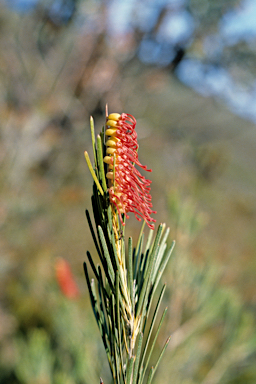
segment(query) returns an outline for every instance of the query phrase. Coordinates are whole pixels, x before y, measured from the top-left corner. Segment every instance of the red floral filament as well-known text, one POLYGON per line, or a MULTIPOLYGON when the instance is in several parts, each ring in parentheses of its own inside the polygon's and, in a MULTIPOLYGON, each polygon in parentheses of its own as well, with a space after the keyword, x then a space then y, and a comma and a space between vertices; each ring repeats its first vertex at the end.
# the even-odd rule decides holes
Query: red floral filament
POLYGON ((114 113, 108 116, 106 126, 106 136, 108 139, 106 143, 107 149, 107 155, 103 161, 108 164, 108 172, 106 176, 109 181, 109 192, 110 202, 116 207, 123 225, 124 225, 121 214, 123 213, 128 218, 127 212, 133 212, 138 220, 144 219, 149 227, 149 228, 154 229, 152 222, 156 222, 150 215, 157 212, 152 210, 152 205, 151 201, 150 188, 151 181, 142 176, 138 169, 135 168, 135 165, 151 173, 151 170, 141 164, 138 159, 138 152, 137 134, 135 131, 136 121, 133 116, 125 113, 121 115, 114 113))

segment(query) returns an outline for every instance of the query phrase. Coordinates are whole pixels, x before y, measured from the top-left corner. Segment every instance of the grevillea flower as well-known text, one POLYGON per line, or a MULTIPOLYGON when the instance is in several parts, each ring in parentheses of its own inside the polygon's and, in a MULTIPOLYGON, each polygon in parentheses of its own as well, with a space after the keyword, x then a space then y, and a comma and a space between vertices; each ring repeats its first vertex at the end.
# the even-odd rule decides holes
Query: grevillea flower
POLYGON ((60 288, 63 294, 67 297, 71 299, 77 298, 78 297, 80 293, 76 283, 72 274, 70 266, 68 262, 62 258, 58 258, 55 265, 56 275, 57 280, 60 288))
POLYGON ((121 214, 124 214, 128 218, 127 212, 133 212, 138 220, 144 219, 149 227, 149 228, 154 229, 152 222, 156 221, 150 215, 157 212, 152 210, 152 205, 151 201, 150 188, 151 181, 142 176, 135 165, 151 173, 151 170, 141 164, 138 159, 138 152, 137 133, 135 132, 136 122, 135 118, 131 115, 125 113, 121 114, 114 113, 107 116, 106 129, 106 144, 107 148, 104 162, 108 164, 108 171, 106 175, 108 182, 108 189, 111 204, 115 206, 123 223, 121 214))

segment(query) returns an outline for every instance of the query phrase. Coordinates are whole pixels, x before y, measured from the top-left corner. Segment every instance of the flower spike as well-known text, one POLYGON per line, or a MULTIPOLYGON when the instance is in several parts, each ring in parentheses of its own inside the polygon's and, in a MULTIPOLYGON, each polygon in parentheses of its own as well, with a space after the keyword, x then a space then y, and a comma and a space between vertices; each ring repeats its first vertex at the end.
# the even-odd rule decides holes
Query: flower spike
POLYGON ((151 173, 151 170, 141 164, 138 159, 138 151, 137 134, 135 130, 136 124, 135 118, 129 114, 125 114, 111 113, 106 119, 106 154, 104 161, 108 166, 108 170, 106 177, 108 180, 108 190, 111 204, 116 207, 123 226, 122 213, 128 218, 127 212, 133 212, 138 220, 144 219, 150 229, 154 229, 154 223, 156 220, 151 217, 151 214, 156 212, 152 210, 152 205, 151 201, 150 188, 151 181, 145 178, 135 167, 135 165, 151 173))
MULTIPOLYGON (((138 147, 135 118, 128 114, 109 114, 106 106, 106 123, 99 135, 95 138, 93 119, 90 118, 94 161, 94 168, 86 151, 85 157, 94 181, 93 192, 91 200, 95 226, 93 225, 88 209, 85 213, 100 262, 97 267, 91 254, 87 250, 87 255, 90 266, 94 274, 94 278, 90 280, 89 271, 85 262, 84 271, 92 307, 98 325, 108 360, 114 384, 126 383, 131 384, 150 384, 168 342, 164 346, 154 367, 148 372, 152 353, 166 312, 166 308, 158 325, 156 324, 166 285, 162 287, 154 313, 150 314, 154 296, 167 263, 171 255, 173 246, 168 250, 166 241, 169 233, 169 229, 165 230, 165 224, 160 224, 154 236, 150 230, 147 241, 144 245, 144 228, 146 223, 153 230, 155 220, 151 217, 153 212, 150 191, 151 181, 141 174, 141 169, 150 172, 152 171, 140 163, 138 157, 138 147), (128 250, 125 245, 125 220, 128 216, 131 211, 139 221, 143 220, 136 247, 129 236, 128 250)), ((98 380, 103 384, 103 379, 98 380)))

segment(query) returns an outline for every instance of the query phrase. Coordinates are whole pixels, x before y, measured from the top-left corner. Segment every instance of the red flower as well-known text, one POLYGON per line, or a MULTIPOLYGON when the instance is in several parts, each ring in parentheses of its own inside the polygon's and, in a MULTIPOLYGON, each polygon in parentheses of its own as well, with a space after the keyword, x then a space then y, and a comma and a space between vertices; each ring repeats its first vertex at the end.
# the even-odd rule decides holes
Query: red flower
POLYGON ((73 276, 71 270, 69 263, 65 260, 61 258, 58 258, 55 265, 56 273, 56 277, 61 290, 63 294, 67 297, 71 299, 77 298, 78 297, 80 293, 73 276))
POLYGON ((154 224, 149 224, 156 221, 149 216, 156 212, 151 209, 152 207, 150 191, 150 187, 151 181, 145 178, 135 167, 135 165, 151 173, 151 170, 141 164, 138 159, 137 149, 138 151, 137 134, 135 131, 136 121, 133 116, 125 113, 121 115, 114 113, 107 116, 106 129, 106 136, 108 139, 106 143, 107 149, 107 155, 103 161, 108 164, 108 171, 106 175, 109 181, 109 190, 110 202, 116 207, 123 225, 124 225, 121 215, 123 212, 128 219, 127 212, 133 212, 139 221, 143 218, 146 222, 150 229, 154 229, 154 224))

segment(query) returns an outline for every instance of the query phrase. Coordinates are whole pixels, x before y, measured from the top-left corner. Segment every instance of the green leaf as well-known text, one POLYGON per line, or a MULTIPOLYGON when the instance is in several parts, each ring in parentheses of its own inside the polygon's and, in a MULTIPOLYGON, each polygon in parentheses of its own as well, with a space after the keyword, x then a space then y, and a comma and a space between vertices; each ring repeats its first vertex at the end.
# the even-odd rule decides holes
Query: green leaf
POLYGON ((145 225, 145 220, 142 225, 138 240, 136 248, 134 258, 135 256, 134 271, 133 278, 137 280, 137 271, 139 260, 139 256, 140 256, 143 243, 143 232, 145 225))
POLYGON ((134 368, 133 375, 133 379, 132 383, 135 384, 137 383, 138 372, 140 359, 142 344, 143 338, 143 334, 140 332, 138 336, 138 344, 136 352, 134 368))
POLYGON ((166 287, 166 283, 162 288, 157 304, 155 309, 153 317, 151 323, 146 341, 142 357, 140 364, 140 368, 142 368, 149 344, 151 336, 156 319, 163 297, 166 287))
POLYGON ((115 275, 109 252, 106 242, 104 234, 102 229, 101 226, 98 226, 98 229, 101 242, 103 249, 104 254, 107 264, 108 268, 107 273, 110 277, 112 283, 114 286, 114 277, 115 275))
POLYGON ((149 255, 145 272, 146 275, 143 283, 141 291, 138 293, 139 297, 138 306, 137 304, 136 312, 136 316, 138 316, 142 311, 142 317, 145 310, 148 300, 148 294, 150 287, 150 283, 152 270, 154 265, 157 254, 157 253, 159 246, 159 241, 162 233, 163 225, 159 225, 155 240, 153 244, 152 252, 149 255))
POLYGON ((129 237, 128 242, 128 285, 129 289, 133 313, 134 311, 134 300, 133 283, 133 264, 132 243, 132 239, 133 238, 129 237))
POLYGON ((104 193, 99 181, 96 175, 94 170, 93 169, 89 156, 87 151, 85 151, 84 154, 89 170, 98 189, 102 196, 104 195, 104 193))
POLYGON ((95 134, 94 125, 94 121, 92 116, 90 116, 90 124, 91 134, 92 144, 94 156, 94 162, 96 166, 97 163, 96 153, 95 146, 95 134))
POLYGON ((115 376, 119 384, 119 359, 117 353, 117 346, 118 342, 117 337, 117 330, 116 326, 117 322, 115 316, 115 305, 114 300, 115 302, 115 297, 113 293, 110 298, 110 313, 112 328, 111 337, 112 351, 112 355, 114 359, 114 364, 113 368, 115 373, 115 376))
POLYGON ((171 338, 170 336, 165 343, 165 344, 161 352, 154 368, 151 380, 152 380, 157 369, 160 362, 167 347, 171 338))
POLYGON ((95 246, 100 258, 102 258, 102 254, 99 247, 98 242, 96 238, 95 231, 94 231, 92 223, 90 217, 89 211, 87 209, 85 210, 86 216, 90 230, 95 246))
POLYGON ((126 383, 128 384, 132 384, 131 379, 132 381, 132 373, 133 369, 134 357, 132 356, 133 357, 129 358, 127 369, 127 378, 126 383))
POLYGON ((160 330, 165 316, 167 311, 167 308, 165 308, 165 309, 159 323, 155 336, 151 345, 147 359, 144 367, 141 367, 141 371, 142 369, 143 371, 139 384, 141 384, 142 383, 151 357, 155 344, 160 330))
POLYGON ((146 254, 146 252, 150 250, 151 245, 153 237, 154 231, 155 230, 150 229, 149 232, 148 238, 145 248, 144 254, 146 254))
MULTIPOLYGON (((104 325, 104 329, 106 334, 106 340, 109 341, 109 332, 108 328, 106 312, 107 310, 103 296, 104 295, 104 291, 101 285, 99 280, 98 283, 98 289, 99 295, 100 309, 102 324, 104 325)), ((109 350, 109 347, 108 348, 109 350)))
POLYGON ((122 349, 121 335, 120 316, 119 295, 119 274, 117 270, 116 273, 116 277, 115 282, 116 280, 116 287, 115 285, 116 291, 116 322, 118 333, 118 340, 119 352, 121 367, 122 374, 123 376, 123 381, 124 379, 124 367, 122 349))
POLYGON ((172 253, 175 246, 175 241, 173 241, 171 246, 169 250, 165 256, 163 258, 161 263, 157 274, 155 284, 155 286, 156 288, 162 275, 164 271, 172 253))
POLYGON ((87 256, 90 264, 95 276, 97 279, 98 281, 99 279, 98 273, 95 266, 95 265, 89 252, 88 250, 87 252, 87 256))
POLYGON ((101 319, 100 314, 99 308, 97 302, 97 297, 94 285, 94 281, 92 278, 92 283, 90 283, 87 266, 85 262, 84 265, 84 269, 85 275, 90 297, 91 303, 95 317, 97 323, 100 331, 103 342, 106 351, 107 353, 109 349, 107 343, 107 336, 104 327, 103 329, 103 324, 101 319))
POLYGON ((102 186, 105 193, 107 191, 107 187, 105 173, 104 167, 103 156, 102 140, 100 136, 98 134, 97 139, 97 156, 98 160, 99 172, 100 178, 102 182, 102 186))
POLYGON ((153 272, 152 277, 152 283, 155 279, 155 277, 159 268, 159 266, 162 260, 163 256, 165 252, 166 246, 167 248, 166 240, 169 234, 170 228, 167 228, 167 229, 163 238, 160 245, 159 250, 156 261, 155 263, 153 272))
POLYGON ((154 371, 154 367, 152 366, 150 370, 149 376, 148 377, 147 384, 150 384, 153 378, 154 371))

